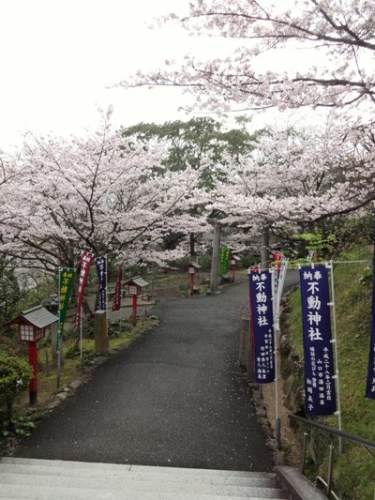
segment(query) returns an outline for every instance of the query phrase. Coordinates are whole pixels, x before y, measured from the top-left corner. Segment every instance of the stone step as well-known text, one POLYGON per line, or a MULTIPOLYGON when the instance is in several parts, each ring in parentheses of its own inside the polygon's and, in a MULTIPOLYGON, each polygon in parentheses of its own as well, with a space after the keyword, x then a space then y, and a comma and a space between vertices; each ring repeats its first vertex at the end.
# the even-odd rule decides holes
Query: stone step
POLYGON ((25 498, 29 500, 40 499, 103 499, 145 499, 205 500, 268 499, 280 500, 284 497, 276 486, 274 475, 249 472, 223 471, 198 469, 190 469, 91 463, 48 460, 5 458, 0 460, 0 498, 19 499, 25 498))
MULTIPOLYGON (((230 497, 211 495, 182 494, 176 493, 142 492, 120 491, 122 492, 108 490, 99 492, 92 489, 79 490, 74 488, 66 489, 51 487, 47 488, 37 487, 32 490, 15 485, 12 487, 3 489, 0 493, 0 498, 10 500, 104 500, 243 500, 245 497, 230 497)), ((248 497, 248 500, 267 500, 265 496, 259 497, 248 497)), ((273 500, 285 500, 284 496, 274 497, 273 500)))
POLYGON ((233 497, 250 498, 254 497, 275 498, 279 497, 279 492, 274 488, 260 487, 207 484, 196 482, 185 483, 173 481, 161 481, 157 478, 148 480, 136 480, 126 477, 120 478, 116 477, 107 479, 104 477, 98 479, 93 474, 91 477, 63 476, 59 475, 23 474, 16 474, 2 473, 0 476, 0 482, 2 489, 6 485, 13 485, 24 486, 25 488, 44 487, 62 488, 69 489, 73 488, 84 489, 88 488, 104 492, 108 489, 120 492, 126 490, 134 492, 147 492, 170 493, 196 495, 207 494, 232 498, 233 497))
POLYGON ((140 480, 145 481, 154 480, 172 482, 192 483, 241 486, 264 487, 272 488, 276 487, 276 479, 275 474, 240 471, 225 471, 205 469, 190 469, 167 467, 139 466, 115 464, 111 464, 76 462, 71 462, 52 460, 46 461, 34 459, 13 459, 3 458, 0 462, 0 473, 32 475, 42 474, 47 476, 54 475, 73 477, 90 477, 123 480, 140 480))

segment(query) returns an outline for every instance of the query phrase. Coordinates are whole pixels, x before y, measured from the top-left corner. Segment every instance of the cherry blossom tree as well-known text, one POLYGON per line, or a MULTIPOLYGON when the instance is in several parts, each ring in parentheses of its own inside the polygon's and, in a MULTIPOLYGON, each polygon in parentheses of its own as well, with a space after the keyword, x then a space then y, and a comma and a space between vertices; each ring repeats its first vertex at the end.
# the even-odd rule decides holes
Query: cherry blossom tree
POLYGON ((205 222, 189 214, 189 210, 201 193, 198 187, 199 173, 189 168, 182 172, 173 172, 165 168, 162 175, 155 175, 155 166, 160 166, 164 153, 162 147, 144 148, 142 144, 125 144, 121 134, 112 132, 107 119, 98 132, 87 138, 58 139, 29 137, 14 166, 16 174, 7 184, 9 188, 3 202, 3 210, 7 217, 3 218, 0 228, 2 235, 1 253, 22 260, 24 266, 53 273, 59 265, 73 266, 75 257, 82 250, 89 250, 97 256, 106 254, 110 257, 126 258, 126 262, 130 265, 142 259, 156 262, 177 256, 179 252, 160 254, 160 245, 164 235, 173 229, 187 233, 204 230, 205 222))
POLYGON ((375 49, 375 5, 368 0, 293 0, 278 2, 267 0, 234 0, 230 2, 219 0, 191 0, 190 5, 190 15, 183 19, 171 14, 168 20, 178 21, 193 34, 223 37, 241 42, 232 55, 223 59, 216 58, 207 62, 201 62, 188 54, 183 63, 176 65, 170 60, 164 69, 145 75, 140 72, 138 80, 127 81, 125 85, 165 84, 183 86, 197 94, 199 104, 206 109, 229 109, 240 106, 247 109, 274 106, 285 108, 307 106, 348 106, 362 101, 373 104, 375 90, 373 56, 375 49), (276 71, 269 67, 264 71, 259 70, 259 64, 266 51, 270 51, 280 60, 286 62, 295 56, 305 48, 307 58, 314 51, 319 53, 318 63, 308 68, 301 64, 302 57, 297 57, 301 68, 295 68, 285 65, 285 71, 276 71))
MULTIPOLYGON (((165 158, 162 162, 164 167, 173 171, 183 171, 189 167, 199 172, 200 188, 206 192, 206 200, 210 192, 215 190, 216 180, 223 176, 223 171, 217 167, 227 156, 231 161, 242 152, 249 150, 253 136, 244 127, 244 120, 238 119, 235 128, 225 129, 223 124, 211 118, 196 117, 184 122, 180 121, 167 122, 160 125, 153 123, 142 123, 122 130, 123 136, 133 140, 141 140, 148 148, 152 148, 155 143, 162 144, 166 154, 165 158)), ((210 206, 197 197, 196 206, 191 210, 191 215, 210 217, 210 206)), ((204 249, 204 241, 200 240, 199 235, 190 233, 190 255, 195 256, 197 248, 204 249)), ((184 234, 173 232, 165 238, 165 244, 172 248, 184 234)))
MULTIPOLYGON (((0 318, 1 324, 5 323, 17 310, 17 304, 21 297, 21 290, 18 282, 18 278, 16 270, 16 266, 12 259, 0 252, 0 318)), ((18 172, 13 159, 3 153, 0 153, 0 194, 2 201, 0 208, 0 226, 6 225, 12 220, 13 214, 9 210, 9 206, 7 202, 10 196, 14 197, 13 185, 20 173, 18 172)), ((0 232, 0 246, 4 241, 3 236, 0 232)))
MULTIPOLYGON (((374 62, 375 40, 375 4, 367 0, 294 0, 279 2, 268 0, 234 0, 230 2, 219 0, 191 0, 190 5, 190 16, 182 18, 172 15, 165 20, 180 23, 194 35, 219 37, 238 42, 232 55, 205 61, 188 54, 182 62, 167 61, 165 67, 148 74, 139 73, 121 84, 125 86, 154 85, 178 86, 196 96, 195 106, 206 111, 261 111, 270 108, 280 111, 296 110, 302 120, 301 109, 309 107, 315 116, 319 108, 330 110, 329 125, 323 125, 322 130, 304 137, 303 144, 291 143, 290 137, 284 143, 274 133, 263 141, 273 141, 272 148, 261 143, 260 158, 249 157, 238 163, 236 206, 233 213, 233 221, 240 212, 258 216, 258 226, 284 216, 285 221, 312 220, 360 209, 374 200, 374 122, 372 118, 375 100, 375 69, 374 62), (258 167, 254 174, 254 160, 258 167)), ((230 187, 222 184, 222 196, 229 196, 230 187)), ((273 120, 281 122, 285 119, 282 114, 274 116, 273 120)))
MULTIPOLYGON (((342 137, 343 127, 337 127, 337 122, 328 124, 324 130, 310 128, 297 131, 289 129, 269 131, 257 137, 253 143, 253 149, 247 154, 239 156, 235 164, 228 161, 221 166, 226 182, 217 185, 213 207, 227 214, 223 222, 230 226, 245 230, 247 236, 261 234, 265 228, 271 229, 273 233, 285 234, 295 231, 305 223, 349 213, 355 209, 359 213, 364 210, 370 199, 375 199, 374 168, 374 154, 373 143, 368 146, 369 136, 364 140, 360 133, 344 141, 342 137)), ((353 132, 352 128, 348 128, 348 134, 353 132)))

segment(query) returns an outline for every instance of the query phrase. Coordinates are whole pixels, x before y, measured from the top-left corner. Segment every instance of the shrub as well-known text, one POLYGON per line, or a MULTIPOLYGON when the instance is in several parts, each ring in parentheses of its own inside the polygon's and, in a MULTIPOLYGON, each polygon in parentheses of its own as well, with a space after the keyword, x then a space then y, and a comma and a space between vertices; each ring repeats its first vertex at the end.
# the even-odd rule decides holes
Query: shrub
POLYGON ((32 376, 32 371, 28 363, 20 358, 4 354, 0 354, 0 400, 1 404, 5 405, 6 415, 6 419, 11 419, 13 415, 13 401, 18 394, 24 390, 32 376))

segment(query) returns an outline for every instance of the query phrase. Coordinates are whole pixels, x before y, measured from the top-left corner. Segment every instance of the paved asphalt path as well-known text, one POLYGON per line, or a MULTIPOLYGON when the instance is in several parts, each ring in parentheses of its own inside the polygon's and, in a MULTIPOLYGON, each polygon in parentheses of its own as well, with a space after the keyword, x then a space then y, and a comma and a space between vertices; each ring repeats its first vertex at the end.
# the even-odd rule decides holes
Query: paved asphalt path
POLYGON ((159 303, 153 312, 160 317, 160 324, 136 341, 130 348, 110 358, 97 368, 88 383, 78 388, 76 394, 62 403, 47 417, 41 420, 31 436, 23 441, 13 455, 20 457, 199 468, 238 470, 269 471, 274 466, 272 451, 268 448, 252 403, 249 388, 241 376, 238 364, 239 336, 242 316, 248 314, 246 281, 227 287, 220 295, 175 300, 159 303))

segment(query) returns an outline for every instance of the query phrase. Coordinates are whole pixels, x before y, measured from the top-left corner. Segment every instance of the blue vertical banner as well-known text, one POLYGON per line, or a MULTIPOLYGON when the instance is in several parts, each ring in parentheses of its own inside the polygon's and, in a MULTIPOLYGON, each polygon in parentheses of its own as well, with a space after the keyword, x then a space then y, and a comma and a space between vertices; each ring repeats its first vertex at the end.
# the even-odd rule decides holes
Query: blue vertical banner
POLYGON ((98 298, 97 303, 96 310, 101 311, 106 311, 106 299, 107 277, 107 261, 106 257, 100 257, 95 259, 97 271, 99 287, 98 290, 98 298))
POLYGON ((371 333, 370 346, 369 359, 367 380, 366 389, 366 397, 373 399, 375 399, 375 244, 374 242, 373 257, 373 279, 372 302, 372 314, 371 333))
POLYGON ((336 396, 334 374, 334 363, 331 339, 331 319, 330 310, 328 269, 323 265, 304 266, 300 270, 300 282, 302 313, 302 320, 304 355, 305 359, 304 368, 305 390, 305 412, 309 415, 333 415, 336 410, 336 396))
POLYGON ((255 368, 255 381, 258 383, 272 383, 275 379, 275 365, 274 342, 273 317, 272 290, 272 274, 269 270, 263 271, 254 271, 249 272, 250 316, 251 320, 254 350, 255 368))

